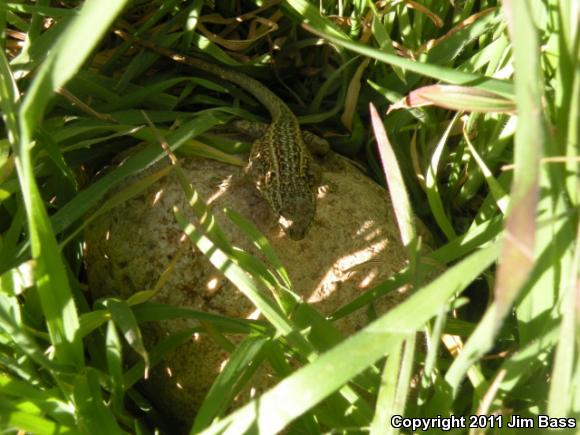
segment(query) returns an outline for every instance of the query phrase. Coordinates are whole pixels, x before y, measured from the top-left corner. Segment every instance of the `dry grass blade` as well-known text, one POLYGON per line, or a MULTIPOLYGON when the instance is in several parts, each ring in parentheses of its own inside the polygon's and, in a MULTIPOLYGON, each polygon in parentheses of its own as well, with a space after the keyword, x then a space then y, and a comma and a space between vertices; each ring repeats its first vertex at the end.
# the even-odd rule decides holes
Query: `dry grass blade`
POLYGON ((513 101, 489 91, 464 86, 444 85, 430 85, 413 90, 405 97, 391 106, 389 110, 422 107, 433 105, 451 110, 484 113, 488 112, 495 113, 514 113, 516 107, 513 101))
POLYGON ((416 237, 413 220, 413 212, 397 160, 395 153, 386 133, 383 123, 374 105, 371 102, 370 106, 371 118, 375 135, 377 142, 383 168, 389 189, 402 241, 405 246, 409 248, 411 243, 416 237))

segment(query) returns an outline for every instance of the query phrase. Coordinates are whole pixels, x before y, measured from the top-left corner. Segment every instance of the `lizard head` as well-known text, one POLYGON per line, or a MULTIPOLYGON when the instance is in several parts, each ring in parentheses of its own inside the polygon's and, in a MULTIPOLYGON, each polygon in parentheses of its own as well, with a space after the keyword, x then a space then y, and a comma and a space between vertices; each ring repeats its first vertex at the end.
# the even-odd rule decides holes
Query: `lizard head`
POLYGON ((316 209, 316 198, 309 184, 305 183, 301 183, 297 186, 295 186, 294 193, 290 196, 282 201, 280 205, 278 221, 283 230, 291 239, 296 241, 304 238, 311 222, 314 217, 316 209))

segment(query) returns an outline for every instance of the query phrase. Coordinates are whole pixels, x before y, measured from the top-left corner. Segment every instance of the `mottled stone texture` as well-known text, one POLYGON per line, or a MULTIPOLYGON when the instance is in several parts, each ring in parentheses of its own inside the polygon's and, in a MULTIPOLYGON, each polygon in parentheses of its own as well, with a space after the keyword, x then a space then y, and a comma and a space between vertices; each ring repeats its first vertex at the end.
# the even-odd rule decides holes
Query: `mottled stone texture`
MULTIPOLYGON (((190 159, 181 161, 187 177, 213 210, 226 235, 233 244, 259 256, 240 230, 225 217, 221 210, 226 206, 235 210, 256 224, 268 238, 288 271, 293 283, 293 289, 324 315, 328 315, 366 290, 383 281, 406 265, 405 252, 401 244, 387 192, 364 175, 345 159, 331 154, 323 165, 316 217, 306 237, 300 241, 292 241, 282 232, 265 201, 257 195, 252 185, 241 180, 239 168, 208 159, 190 159)), ((182 234, 173 216, 172 208, 177 205, 194 222, 193 215, 188 212, 183 192, 174 175, 169 175, 150 187, 142 194, 125 202, 90 225, 86 233, 86 258, 90 291, 94 298, 115 294, 125 298, 137 291, 152 288, 178 251, 182 234)), ((228 354, 209 337, 201 334, 182 346, 152 372, 150 378, 143 386, 154 403, 169 414, 190 421, 228 354)), ((184 252, 154 301, 243 318, 258 316, 252 304, 231 284, 190 244, 184 252)), ((152 346, 157 338, 170 332, 197 325, 192 321, 182 319, 161 324, 146 324, 144 330, 148 346, 152 346)), ((350 334, 367 323, 367 310, 363 309, 336 323, 343 333, 350 334)), ((404 293, 402 289, 381 299, 374 307, 380 314, 402 299, 404 293)), ((254 384, 259 391, 277 382, 263 371, 258 374, 254 384)), ((148 175, 160 167, 156 166, 145 171, 148 175)), ((239 398, 240 403, 247 399, 247 392, 239 398)))

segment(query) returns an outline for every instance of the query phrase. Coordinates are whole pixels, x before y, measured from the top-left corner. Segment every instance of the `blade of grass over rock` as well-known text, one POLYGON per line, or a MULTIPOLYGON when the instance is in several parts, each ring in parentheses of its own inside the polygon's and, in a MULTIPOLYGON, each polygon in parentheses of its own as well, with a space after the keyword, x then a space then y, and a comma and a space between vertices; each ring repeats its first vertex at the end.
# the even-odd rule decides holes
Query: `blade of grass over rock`
POLYGON ((286 270, 280 261, 279 258, 268 241, 249 220, 246 219, 238 213, 231 209, 225 209, 224 212, 228 218, 247 233, 251 238, 253 243, 268 260, 276 270, 283 283, 290 289, 291 285, 290 278, 286 270))
MULTIPOLYGON (((215 218, 207 206, 188 182, 179 162, 168 145, 144 113, 145 117, 150 125, 159 135, 158 139, 171 161, 172 165, 192 211, 199 220, 201 229, 196 227, 193 223, 187 221, 178 208, 174 207, 174 215, 180 227, 189 238, 217 269, 221 271, 260 311, 272 324, 281 335, 292 337, 299 349, 306 355, 314 354, 314 349, 277 307, 266 295, 262 286, 257 279, 250 275, 238 264, 235 251, 224 235, 215 218)), ((264 281, 268 281, 268 277, 260 277, 264 281)))
POLYGON ((258 258, 240 249, 234 248, 232 256, 240 267, 252 275, 263 288, 268 289, 269 293, 273 296, 277 304, 287 316, 290 316, 299 300, 299 297, 291 291, 291 287, 280 281, 276 274, 269 268, 258 258))
MULTIPOLYGON (((428 255, 437 263, 447 264, 461 258, 479 247, 483 246, 494 239, 502 231, 502 220, 496 217, 491 220, 472 228, 465 234, 455 239, 428 255)), ((335 320, 339 319, 369 304, 375 299, 408 283, 411 278, 409 270, 405 269, 379 284, 377 286, 357 297, 331 315, 330 319, 335 320)), ((423 262, 420 268, 433 267, 429 263, 423 262)))
MULTIPOLYGON (((292 285, 287 272, 265 237, 261 235, 252 223, 231 209, 225 209, 225 213, 235 224, 241 227, 252 239, 255 245, 277 271, 282 281, 280 284, 274 278, 272 290, 280 305, 293 320, 299 329, 309 329, 308 338, 317 349, 326 350, 341 341, 342 335, 335 326, 292 291, 292 285)), ((240 263, 240 267, 246 265, 245 270, 254 270, 254 276, 260 278, 259 274, 270 274, 269 269, 263 268, 256 270, 248 267, 248 263, 240 263)), ((239 250, 236 254, 239 261, 241 253, 249 260, 251 256, 239 250)))
POLYGON ((381 358, 389 354, 405 339, 406 335, 421 329, 425 323, 438 312, 438 305, 432 303, 433 300, 446 300, 456 293, 461 291, 497 259, 497 245, 492 245, 471 255, 447 271, 434 281, 416 292, 406 301, 393 309, 354 335, 339 344, 262 395, 259 400, 255 400, 207 429, 202 434, 234 434, 243 433, 251 427, 258 429, 263 434, 277 433, 293 420, 315 406, 326 397, 381 358), (318 379, 315 384, 311 379, 318 379))
MULTIPOLYGON (((181 168, 179 162, 168 145, 163 138, 159 137, 160 143, 170 159, 180 184, 184 191, 191 209, 198 218, 202 229, 209 235, 207 236, 198 228, 186 220, 180 211, 174 206, 174 215, 180 227, 202 253, 206 254, 211 263, 219 270, 242 291, 282 335, 286 336, 297 331, 284 317, 275 305, 268 299, 260 285, 237 264, 233 255, 234 251, 216 222, 215 218, 198 194, 188 182, 186 177, 181 168)), ((299 345, 306 354, 310 354, 312 349, 300 334, 294 334, 299 345)))
POLYGON ((150 300, 161 292, 164 286, 168 284, 170 279, 174 274, 176 266, 183 256, 185 254, 186 248, 185 244, 181 244, 171 260, 161 273, 152 288, 150 289, 138 291, 132 294, 126 301, 130 306, 137 305, 146 302, 150 300))
POLYGON ((357 297, 345 305, 336 310, 336 311, 328 317, 334 321, 342 318, 370 304, 374 300, 401 287, 409 282, 411 278, 411 274, 408 268, 405 268, 404 270, 397 273, 376 286, 357 297))
MULTIPOLYGON (((227 244, 225 251, 191 223, 186 221, 183 215, 175 208, 174 213, 176 220, 184 232, 213 265, 225 275, 260 311, 276 329, 278 335, 285 337, 297 350, 304 360, 316 359, 317 349, 294 322, 304 319, 304 314, 294 313, 295 321, 288 319, 281 310, 267 296, 259 279, 249 274, 238 263, 235 252, 227 244)), ((339 391, 342 397, 334 397, 330 399, 335 407, 340 409, 349 404, 350 412, 345 418, 353 420, 348 422, 352 424, 364 422, 369 411, 365 402, 360 399, 348 386, 339 391)), ((186 181, 182 173, 180 178, 189 200, 191 207, 197 210, 196 215, 203 214, 212 215, 205 204, 195 196, 191 186, 184 186, 186 181)), ((312 316, 315 311, 311 310, 307 315, 310 324, 321 316, 312 316)), ((175 163, 174 167, 179 173, 182 169, 175 163)), ((296 308, 308 306, 299 303, 296 308)), ((321 327, 325 326, 326 321, 322 320, 321 327)), ((223 243, 227 243, 224 239, 223 243)))
MULTIPOLYGON (((430 253, 428 257, 422 260, 419 266, 424 273, 431 273, 434 269, 434 265, 450 263, 470 253, 475 249, 485 244, 494 238, 501 230, 501 221, 497 219, 493 222, 477 227, 465 235, 457 238, 435 251, 430 253)), ((390 277, 374 287, 358 296, 348 303, 336 310, 329 318, 334 321, 344 317, 370 304, 375 300, 407 284, 411 283, 413 277, 409 268, 405 268, 390 277)))
POLYGON ((211 323, 213 328, 223 333, 248 333, 273 334, 273 328, 263 321, 233 318, 192 309, 148 302, 133 306, 134 313, 139 323, 145 322, 171 320, 180 318, 196 320, 205 323, 211 323))
POLYGON ((174 210, 175 217, 179 225, 201 252, 206 253, 209 257, 210 262, 219 270, 243 292, 261 312, 276 328, 280 334, 285 336, 291 334, 294 330, 293 326, 284 318, 278 308, 270 300, 266 298, 264 292, 256 282, 245 273, 228 254, 200 232, 193 224, 189 223, 185 218, 178 210, 174 210))
MULTIPOLYGON (((145 111, 142 111, 143 116, 155 135, 158 142, 171 163, 173 170, 186 197, 189 206, 198 219, 201 227, 215 244, 221 248, 224 252, 231 253, 233 248, 226 238, 223 232, 217 223, 215 217, 201 198, 198 193, 189 182, 181 167, 180 163, 173 151, 170 144, 153 124, 145 111)), ((178 209, 174 206, 174 212, 178 209)))

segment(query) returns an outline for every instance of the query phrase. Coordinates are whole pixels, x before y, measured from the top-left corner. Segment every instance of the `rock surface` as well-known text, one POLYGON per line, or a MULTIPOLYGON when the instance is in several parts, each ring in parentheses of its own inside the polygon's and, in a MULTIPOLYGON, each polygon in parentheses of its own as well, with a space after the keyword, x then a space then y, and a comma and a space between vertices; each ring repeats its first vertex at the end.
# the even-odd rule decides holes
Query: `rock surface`
MULTIPOLYGON (((221 211, 226 205, 253 222, 267 237, 290 275, 295 291, 324 315, 330 314, 368 289, 383 281, 406 266, 405 251, 401 244, 387 192, 364 175, 345 159, 332 155, 326 160, 318 194, 318 207, 315 220, 304 240, 296 242, 284 235, 266 204, 249 184, 241 182, 239 168, 209 159, 182 159, 183 169, 194 187, 211 208, 224 232, 232 243, 259 257, 256 250, 242 233, 221 211)), ((86 232, 86 259, 90 292, 94 298, 113 295, 126 298, 138 291, 153 288, 178 251, 183 234, 175 221, 172 209, 176 205, 195 223, 176 177, 170 173, 138 196, 125 202, 91 224, 86 232)), ((181 346, 153 371, 144 386, 155 406, 175 417, 190 421, 227 357, 227 353, 209 337, 196 334, 191 341, 181 346)), ((242 318, 257 318, 258 314, 252 304, 209 263, 190 243, 153 301, 242 318)), ((196 325, 194 321, 180 319, 158 325, 144 324, 148 348, 163 335, 196 325)), ((368 322, 367 310, 363 309, 337 322, 338 329, 349 335, 368 322)), ((404 288, 380 299, 373 307, 379 314, 403 299, 404 288)), ((275 383, 262 373, 254 384, 260 390, 275 383)), ((160 169, 158 165, 147 170, 147 174, 160 169)))

